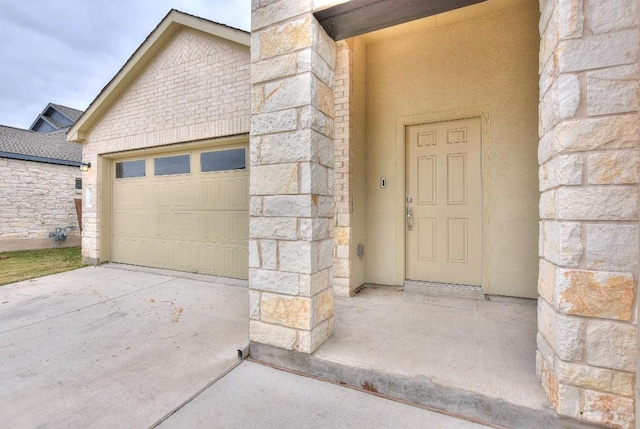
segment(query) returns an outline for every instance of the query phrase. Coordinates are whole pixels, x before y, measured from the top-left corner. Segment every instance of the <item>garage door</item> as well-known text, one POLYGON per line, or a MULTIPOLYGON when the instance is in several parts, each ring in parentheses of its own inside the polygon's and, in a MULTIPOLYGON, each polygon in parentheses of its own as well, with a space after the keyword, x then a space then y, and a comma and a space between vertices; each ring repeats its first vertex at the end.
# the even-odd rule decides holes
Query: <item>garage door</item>
POLYGON ((111 261, 116 262, 246 279, 248 262, 248 185, 247 150, 245 146, 173 152, 114 160, 112 166, 111 261))

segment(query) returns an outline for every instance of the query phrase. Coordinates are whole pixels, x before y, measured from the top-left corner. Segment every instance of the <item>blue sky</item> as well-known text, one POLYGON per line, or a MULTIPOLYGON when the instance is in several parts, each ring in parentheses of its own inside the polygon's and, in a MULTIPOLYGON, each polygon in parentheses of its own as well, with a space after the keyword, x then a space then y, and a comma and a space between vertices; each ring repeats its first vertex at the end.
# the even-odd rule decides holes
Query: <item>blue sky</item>
POLYGON ((49 102, 84 110, 161 20, 172 8, 248 31, 250 27, 250 14, 251 0, 32 0, 23 1, 0 0, 0 124, 21 128, 28 128, 49 102))

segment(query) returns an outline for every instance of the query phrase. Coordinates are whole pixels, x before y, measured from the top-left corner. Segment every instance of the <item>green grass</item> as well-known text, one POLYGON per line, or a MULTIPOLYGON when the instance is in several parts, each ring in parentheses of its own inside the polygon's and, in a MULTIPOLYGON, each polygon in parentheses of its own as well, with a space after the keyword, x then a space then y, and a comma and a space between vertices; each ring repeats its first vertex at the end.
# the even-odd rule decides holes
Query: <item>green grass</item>
POLYGON ((6 252, 0 253, 0 286, 16 282, 72 270, 82 267, 80 247, 71 247, 69 248, 61 248, 37 250, 20 251, 6 252))

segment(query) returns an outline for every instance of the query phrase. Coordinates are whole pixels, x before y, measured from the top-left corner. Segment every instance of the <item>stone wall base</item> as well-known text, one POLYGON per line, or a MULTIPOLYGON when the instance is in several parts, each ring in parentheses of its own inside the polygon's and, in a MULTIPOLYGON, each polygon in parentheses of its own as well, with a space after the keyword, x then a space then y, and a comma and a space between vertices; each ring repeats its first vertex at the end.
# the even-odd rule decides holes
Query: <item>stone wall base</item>
MULTIPOLYGON (((23 239, 0 239, 0 252, 18 251, 27 250, 36 250, 41 249, 54 248, 54 241, 50 238, 27 238, 23 239)), ((81 246, 81 237, 73 237, 69 236, 65 241, 58 242, 58 247, 63 248, 81 246)))

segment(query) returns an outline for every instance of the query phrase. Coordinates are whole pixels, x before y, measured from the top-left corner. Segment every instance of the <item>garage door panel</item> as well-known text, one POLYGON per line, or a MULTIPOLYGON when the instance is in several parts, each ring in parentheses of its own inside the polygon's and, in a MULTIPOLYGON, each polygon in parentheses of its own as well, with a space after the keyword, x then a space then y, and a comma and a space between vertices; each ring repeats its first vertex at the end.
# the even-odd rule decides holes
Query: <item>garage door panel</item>
MULTIPOLYGON (((248 201, 248 170, 240 170, 202 173, 193 170, 190 174, 155 176, 148 174, 144 177, 121 179, 115 178, 115 168, 112 183, 112 214, 111 261, 247 279, 248 267, 248 201)), ((198 154, 194 150, 192 159, 198 154)))

